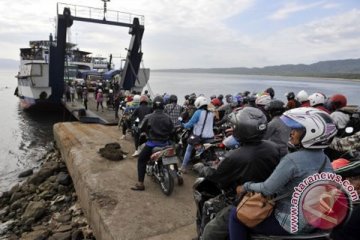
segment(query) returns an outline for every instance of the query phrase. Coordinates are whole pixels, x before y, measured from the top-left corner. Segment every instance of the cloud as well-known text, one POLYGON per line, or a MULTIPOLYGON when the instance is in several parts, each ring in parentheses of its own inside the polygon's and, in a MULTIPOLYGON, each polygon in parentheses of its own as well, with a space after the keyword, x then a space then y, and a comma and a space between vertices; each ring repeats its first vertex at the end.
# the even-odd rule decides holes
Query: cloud
POLYGON ((269 19, 276 20, 282 20, 288 18, 290 14, 296 13, 307 10, 312 8, 317 7, 324 4, 326 2, 322 1, 318 1, 310 4, 300 4, 296 2, 289 2, 287 3, 281 8, 271 15, 270 14, 269 19))
POLYGON ((265 40, 261 43, 257 42, 264 52, 264 55, 268 56, 268 60, 278 64, 291 63, 310 63, 322 60, 326 60, 338 58, 342 59, 347 58, 358 58, 360 51, 357 46, 360 41, 360 31, 357 27, 360 23, 360 10, 355 9, 335 16, 325 18, 301 25, 293 28, 289 28, 280 32, 265 40))

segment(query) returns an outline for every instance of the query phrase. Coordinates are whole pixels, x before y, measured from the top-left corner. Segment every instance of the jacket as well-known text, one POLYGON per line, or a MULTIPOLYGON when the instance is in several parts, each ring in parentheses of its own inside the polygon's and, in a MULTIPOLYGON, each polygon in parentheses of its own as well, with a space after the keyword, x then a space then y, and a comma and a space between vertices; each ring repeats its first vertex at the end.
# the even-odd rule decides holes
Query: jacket
POLYGON ((152 108, 150 107, 146 104, 140 104, 140 106, 134 110, 133 115, 132 113, 131 120, 133 121, 137 119, 135 118, 139 118, 140 122, 144 119, 146 115, 152 113, 152 108))
MULTIPOLYGON (((323 150, 300 149, 301 150, 288 154, 281 159, 280 162, 271 175, 266 181, 259 183, 248 182, 244 184, 244 189, 247 191, 253 191, 262 193, 266 196, 276 194, 278 197, 288 193, 290 195, 277 201, 275 207, 275 216, 281 226, 290 233, 291 231, 291 213, 290 215, 291 208, 292 194, 294 191, 294 187, 296 187, 304 180, 308 177, 318 172, 325 159, 326 164, 322 172, 333 172, 333 170, 328 157, 324 154, 323 150)), ((307 224, 303 215, 299 208, 298 225, 298 229, 299 233, 304 232, 309 232, 315 229, 307 224)))
POLYGON ((191 119, 186 123, 184 124, 184 128, 188 129, 193 128, 192 134, 199 136, 204 139, 214 138, 213 126, 214 122, 214 115, 212 112, 202 109, 198 109, 193 115, 191 119), (205 117, 207 113, 206 122, 205 121, 205 117), (203 127, 204 123, 205 124, 204 129, 203 127), (201 132, 201 131, 203 128, 203 132, 201 132))
POLYGON ((155 110, 153 113, 146 115, 144 119, 140 122, 139 128, 142 132, 146 132, 148 136, 148 141, 155 141, 164 142, 170 140, 171 136, 173 132, 174 128, 173 124, 169 116, 162 111, 164 110, 155 110))
POLYGON ((248 181, 259 182, 264 181, 274 170, 280 159, 280 152, 276 144, 266 140, 264 140, 259 142, 250 144, 243 144, 238 148, 227 153, 224 160, 219 165, 216 169, 209 167, 205 167, 200 171, 200 175, 211 181, 215 182, 221 185, 221 187, 226 189, 240 185, 248 181))
POLYGON ((288 126, 287 126, 280 120, 279 116, 275 116, 268 124, 268 126, 265 134, 263 139, 272 141, 272 142, 276 143, 279 147, 281 155, 281 157, 285 156, 288 152, 288 142, 291 130, 288 126))

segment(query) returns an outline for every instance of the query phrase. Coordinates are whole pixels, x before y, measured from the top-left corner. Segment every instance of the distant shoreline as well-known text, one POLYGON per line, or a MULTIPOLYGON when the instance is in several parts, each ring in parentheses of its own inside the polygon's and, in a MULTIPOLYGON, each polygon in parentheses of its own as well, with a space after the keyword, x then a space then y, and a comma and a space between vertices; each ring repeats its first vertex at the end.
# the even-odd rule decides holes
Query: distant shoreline
POLYGON ((190 69, 159 69, 155 70, 150 70, 153 72, 168 72, 177 73, 206 74, 228 74, 232 75, 249 76, 262 76, 281 77, 302 78, 318 78, 338 80, 347 80, 356 82, 360 82, 360 74, 351 74, 347 75, 337 74, 331 75, 327 74, 321 75, 298 75, 266 74, 246 74, 242 73, 226 72, 204 71, 193 71, 190 69))

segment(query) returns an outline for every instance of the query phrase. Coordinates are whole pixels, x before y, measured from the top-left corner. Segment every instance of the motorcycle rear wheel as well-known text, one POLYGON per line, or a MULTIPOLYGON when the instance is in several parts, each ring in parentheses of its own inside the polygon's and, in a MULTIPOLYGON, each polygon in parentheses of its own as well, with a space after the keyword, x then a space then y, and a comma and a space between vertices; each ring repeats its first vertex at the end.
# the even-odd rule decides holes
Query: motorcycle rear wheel
POLYGON ((168 196, 173 192, 174 186, 174 181, 172 176, 171 175, 170 171, 169 166, 162 166, 161 173, 162 175, 160 183, 161 189, 164 194, 168 196))

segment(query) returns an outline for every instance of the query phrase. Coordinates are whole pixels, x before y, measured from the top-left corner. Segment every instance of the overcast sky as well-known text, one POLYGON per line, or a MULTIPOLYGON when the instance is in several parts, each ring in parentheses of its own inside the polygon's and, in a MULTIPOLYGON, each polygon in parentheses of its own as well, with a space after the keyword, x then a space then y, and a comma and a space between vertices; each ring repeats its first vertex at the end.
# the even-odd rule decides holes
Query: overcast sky
MULTIPOLYGON (((108 9, 145 15, 145 30, 143 40, 144 66, 155 69, 164 68, 219 67, 260 67, 272 65, 305 63, 310 64, 318 61, 354 58, 360 58, 360 0, 354 0, 249 0, 111 0, 108 4, 108 9)), ((19 59, 19 48, 27 47, 30 40, 47 40, 50 34, 55 32, 56 0, 0 0, 0 58, 19 59)), ((71 40, 82 50, 106 57, 111 53, 116 57, 125 57, 125 48, 129 47, 130 37, 127 28, 75 22, 71 28, 71 40)), ((104 3, 100 0, 63 0, 64 3, 74 4, 102 8, 104 3)), ((120 58, 114 58, 116 64, 120 63, 120 58)))

